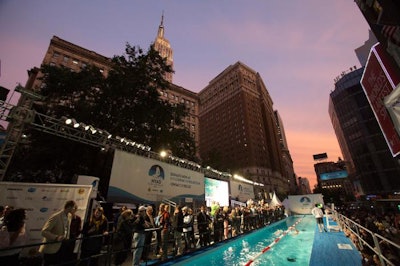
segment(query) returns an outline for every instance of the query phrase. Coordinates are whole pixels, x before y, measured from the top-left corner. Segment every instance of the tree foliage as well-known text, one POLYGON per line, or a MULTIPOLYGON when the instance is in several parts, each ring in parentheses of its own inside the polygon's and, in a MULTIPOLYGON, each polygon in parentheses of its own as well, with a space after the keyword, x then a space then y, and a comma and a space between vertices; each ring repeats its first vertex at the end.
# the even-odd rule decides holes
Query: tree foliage
MULTIPOLYGON (((175 156, 188 159, 195 160, 195 146, 193 138, 183 124, 183 119, 188 113, 184 104, 178 104, 174 105, 160 98, 160 92, 169 88, 170 84, 163 77, 173 70, 151 45, 146 53, 140 48, 127 44, 124 55, 114 56, 111 60, 111 69, 105 78, 96 66, 89 66, 78 72, 73 72, 69 68, 44 65, 40 68, 43 74, 40 94, 46 99, 35 104, 35 109, 40 112, 58 118, 64 116, 74 118, 78 121, 109 132, 114 136, 121 136, 149 146, 154 150, 167 149, 171 150, 175 156)), ((40 145, 43 153, 43 136, 35 138, 35 133, 31 131, 30 151, 34 153, 34 147, 40 145)))

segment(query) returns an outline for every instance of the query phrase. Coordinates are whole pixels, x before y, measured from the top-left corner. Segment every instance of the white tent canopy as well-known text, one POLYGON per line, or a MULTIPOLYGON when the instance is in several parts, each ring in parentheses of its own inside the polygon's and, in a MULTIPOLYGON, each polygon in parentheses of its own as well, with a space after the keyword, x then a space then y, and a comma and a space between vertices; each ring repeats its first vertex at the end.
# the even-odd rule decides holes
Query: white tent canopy
POLYGON ((274 192, 271 200, 269 204, 270 207, 282 206, 282 203, 276 195, 276 193, 274 192))

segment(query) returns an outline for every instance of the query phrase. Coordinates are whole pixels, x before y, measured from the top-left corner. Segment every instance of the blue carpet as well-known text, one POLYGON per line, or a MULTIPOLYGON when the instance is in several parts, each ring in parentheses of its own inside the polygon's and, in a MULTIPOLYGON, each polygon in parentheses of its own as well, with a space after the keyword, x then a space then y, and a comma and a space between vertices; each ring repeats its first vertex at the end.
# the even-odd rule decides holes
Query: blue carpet
MULTIPOLYGON (((345 266, 349 265, 353 266, 362 266, 362 260, 361 256, 359 252, 350 239, 345 236, 343 232, 340 231, 338 232, 333 231, 329 232, 324 232, 320 233, 316 224, 315 230, 315 234, 311 257, 309 266, 345 266)), ((330 220, 331 226, 333 222, 330 220)), ((326 224, 325 217, 324 219, 326 224)))

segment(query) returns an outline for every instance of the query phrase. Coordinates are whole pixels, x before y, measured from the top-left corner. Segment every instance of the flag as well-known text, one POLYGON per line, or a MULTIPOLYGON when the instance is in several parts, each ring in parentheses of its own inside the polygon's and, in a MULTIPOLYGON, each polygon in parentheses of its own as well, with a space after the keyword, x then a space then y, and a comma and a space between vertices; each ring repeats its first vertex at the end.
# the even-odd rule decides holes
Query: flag
POLYGON ((381 32, 383 36, 395 44, 400 46, 400 26, 396 25, 383 25, 381 32))

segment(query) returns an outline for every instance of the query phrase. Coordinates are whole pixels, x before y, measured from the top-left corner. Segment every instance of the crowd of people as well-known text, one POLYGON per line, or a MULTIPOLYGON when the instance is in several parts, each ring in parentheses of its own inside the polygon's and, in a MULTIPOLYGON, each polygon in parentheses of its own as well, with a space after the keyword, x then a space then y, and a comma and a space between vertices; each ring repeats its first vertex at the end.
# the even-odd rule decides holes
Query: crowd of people
MULTIPOLYGON (((161 203, 157 210, 152 206, 141 206, 133 210, 123 206, 115 216, 107 218, 103 208, 99 206, 93 209, 86 222, 76 214, 77 206, 75 201, 66 201, 62 210, 53 213, 44 224, 41 233, 43 240, 39 250, 41 260, 37 265, 84 265, 93 266, 100 265, 105 248, 112 253, 113 265, 122 265, 127 259, 130 252, 132 255, 133 265, 139 265, 141 261, 146 261, 152 259, 166 260, 171 256, 178 256, 264 226, 285 217, 283 206, 279 206, 271 208, 267 204, 253 203, 247 206, 222 207, 217 203, 213 203, 211 207, 202 206, 195 211, 189 206, 170 205, 161 203)), ((0 265, 19 265, 21 246, 27 245, 27 235, 25 228, 26 211, 22 209, 16 209, 0 206, 0 265)), ((36 264, 30 262, 31 266, 36 264)))
POLYGON ((380 266, 381 264, 380 260, 377 254, 376 244, 373 238, 373 234, 379 234, 382 238, 376 238, 379 245, 380 253, 390 260, 393 265, 400 265, 400 249, 396 248, 387 241, 386 242, 382 237, 400 246, 400 214, 397 210, 391 209, 387 210, 371 208, 366 206, 361 207, 353 208, 343 208, 340 212, 341 214, 362 227, 358 227, 358 237, 356 234, 357 231, 354 225, 349 224, 350 228, 344 227, 344 232, 347 237, 349 237, 360 252, 362 256, 362 266, 380 266))

